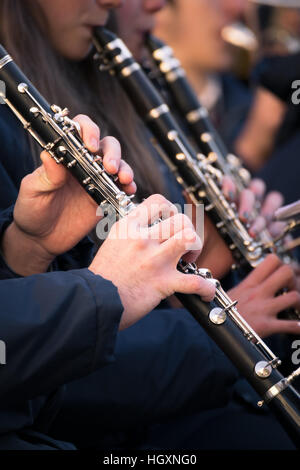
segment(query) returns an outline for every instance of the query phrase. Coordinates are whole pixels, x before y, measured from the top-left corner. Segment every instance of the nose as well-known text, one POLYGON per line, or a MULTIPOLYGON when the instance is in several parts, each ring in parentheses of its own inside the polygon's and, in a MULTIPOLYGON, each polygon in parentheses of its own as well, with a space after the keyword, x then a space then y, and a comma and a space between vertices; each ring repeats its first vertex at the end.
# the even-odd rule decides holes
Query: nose
POLYGON ((157 12, 163 8, 166 4, 166 0, 144 0, 144 2, 143 6, 145 11, 149 13, 153 13, 157 12))
POLYGON ((123 0, 97 0, 95 1, 99 4, 98 5, 104 8, 110 9, 114 8, 118 8, 118 7, 122 6, 123 2, 123 0))

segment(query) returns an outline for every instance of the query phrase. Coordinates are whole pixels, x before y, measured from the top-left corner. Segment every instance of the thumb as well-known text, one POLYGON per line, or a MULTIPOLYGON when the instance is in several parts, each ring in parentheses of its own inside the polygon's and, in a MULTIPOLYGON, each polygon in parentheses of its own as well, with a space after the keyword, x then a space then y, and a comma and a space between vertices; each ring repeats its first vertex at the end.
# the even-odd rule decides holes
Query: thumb
POLYGON ((43 151, 40 157, 43 164, 39 169, 39 176, 42 187, 38 189, 42 191, 49 191, 58 189, 64 185, 66 181, 68 174, 67 169, 61 164, 57 164, 53 158, 45 151, 43 151))
POLYGON ((173 279, 173 291, 184 294, 196 294, 200 296, 204 302, 208 302, 212 301, 215 295, 216 290, 216 286, 215 282, 211 279, 205 279, 200 276, 191 274, 184 274, 177 272, 173 279))

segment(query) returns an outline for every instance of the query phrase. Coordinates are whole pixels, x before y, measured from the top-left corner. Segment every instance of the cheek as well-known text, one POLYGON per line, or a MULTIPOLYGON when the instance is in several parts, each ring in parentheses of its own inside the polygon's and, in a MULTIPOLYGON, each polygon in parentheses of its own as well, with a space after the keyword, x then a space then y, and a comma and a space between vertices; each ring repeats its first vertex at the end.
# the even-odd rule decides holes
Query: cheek
POLYGON ((64 0, 64 3, 60 0, 38 0, 48 23, 48 36, 55 49, 65 57, 70 59, 79 60, 84 58, 89 52, 91 48, 91 32, 83 25, 85 17, 90 7, 94 5, 92 0, 64 0))
POLYGON ((76 25, 80 20, 83 16, 86 10, 88 10, 88 5, 89 0, 85 2, 82 0, 64 0, 63 2, 60 0, 39 0, 41 8, 45 17, 52 35, 64 34, 64 31, 67 31, 76 25))
POLYGON ((57 36, 53 39, 53 43, 56 50, 64 57, 71 60, 83 60, 87 56, 90 51, 92 47, 92 42, 91 37, 89 32, 81 28, 74 28, 74 30, 70 29, 69 31, 65 30, 61 34, 57 36))

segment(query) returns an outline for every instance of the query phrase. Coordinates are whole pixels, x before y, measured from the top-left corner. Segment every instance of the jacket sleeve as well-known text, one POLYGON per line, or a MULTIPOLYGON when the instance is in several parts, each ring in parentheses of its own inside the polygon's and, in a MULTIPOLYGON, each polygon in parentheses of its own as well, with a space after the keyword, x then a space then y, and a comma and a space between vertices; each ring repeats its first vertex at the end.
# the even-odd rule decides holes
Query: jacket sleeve
POLYGON ((114 358, 114 348, 120 319, 123 309, 116 287, 110 282, 94 274, 87 269, 64 272, 56 272, 37 275, 26 278, 4 280, 0 281, 1 304, 0 311, 0 338, 1 342, 0 371, 0 400, 30 399, 47 394, 69 381, 87 375, 104 364, 112 362, 114 358))
POLYGON ((234 384, 239 375, 236 369, 195 320, 186 310, 170 309, 156 309, 131 327, 120 332, 116 344, 116 361, 98 370, 86 378, 67 384, 64 402, 53 429, 55 435, 79 443, 84 447, 101 442, 108 447, 112 444, 109 440, 110 432, 129 430, 142 431, 141 427, 179 416, 187 416, 200 411, 225 406, 231 397, 234 384), (84 436, 79 432, 86 429, 84 436))

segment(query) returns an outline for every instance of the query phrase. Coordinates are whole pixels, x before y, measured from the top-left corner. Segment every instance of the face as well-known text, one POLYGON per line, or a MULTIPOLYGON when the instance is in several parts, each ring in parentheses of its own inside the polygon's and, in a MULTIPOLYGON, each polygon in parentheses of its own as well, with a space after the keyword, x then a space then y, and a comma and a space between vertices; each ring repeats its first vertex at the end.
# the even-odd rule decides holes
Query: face
POLYGON ((166 0, 125 0, 122 7, 116 12, 119 32, 120 37, 122 38, 137 60, 142 60, 144 52, 144 45, 145 35, 149 32, 153 30, 155 22, 154 14, 163 8, 166 4, 166 0))
POLYGON ((72 60, 80 60, 86 57, 92 46, 92 31, 94 26, 103 26, 107 22, 109 10, 121 6, 122 0, 37 0, 47 23, 49 37, 56 50, 65 57, 72 60))
POLYGON ((216 71, 225 69, 230 65, 231 61, 230 50, 228 46, 221 37, 221 32, 224 26, 239 20, 244 13, 247 7, 247 0, 175 0, 175 6, 169 6, 157 15, 157 23, 155 34, 170 44, 175 50, 176 55, 179 57, 186 67, 196 67, 202 70, 209 71, 216 71))

